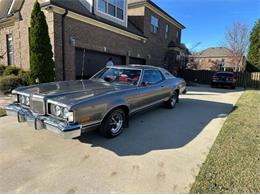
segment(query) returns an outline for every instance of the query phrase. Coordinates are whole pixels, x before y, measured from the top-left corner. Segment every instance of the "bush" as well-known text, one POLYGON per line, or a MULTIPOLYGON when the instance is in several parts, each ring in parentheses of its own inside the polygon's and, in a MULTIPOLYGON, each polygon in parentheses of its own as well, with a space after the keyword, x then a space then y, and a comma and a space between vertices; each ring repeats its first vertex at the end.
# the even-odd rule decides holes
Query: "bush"
POLYGON ((253 66, 248 60, 246 63, 246 71, 249 72, 259 72, 260 70, 256 67, 258 66, 253 66))
POLYGON ((29 71, 25 71, 21 70, 18 75, 19 78, 23 81, 22 85, 29 85, 30 83, 29 82, 30 76, 30 72, 29 71))
POLYGON ((18 68, 14 66, 7 66, 5 69, 4 74, 2 75, 6 76, 11 75, 16 75, 16 77, 19 73, 21 69, 18 68))
POLYGON ((14 89, 16 88, 24 85, 23 80, 17 76, 13 75, 7 75, 9 76, 5 76, 1 78, 0 79, 0 91, 4 93, 4 94, 9 93, 14 89))
POLYGON ((55 74, 54 69, 54 65, 52 47, 50 40, 48 29, 48 27, 44 13, 41 11, 41 7, 37 0, 35 2, 34 7, 31 14, 31 18, 30 39, 30 68, 31 72, 30 77, 30 81, 31 83, 35 83, 36 79, 38 79, 40 83, 49 82, 54 81, 54 76, 55 74))
POLYGON ((0 65, 0 76, 3 76, 4 72, 6 68, 6 66, 2 65, 0 65))

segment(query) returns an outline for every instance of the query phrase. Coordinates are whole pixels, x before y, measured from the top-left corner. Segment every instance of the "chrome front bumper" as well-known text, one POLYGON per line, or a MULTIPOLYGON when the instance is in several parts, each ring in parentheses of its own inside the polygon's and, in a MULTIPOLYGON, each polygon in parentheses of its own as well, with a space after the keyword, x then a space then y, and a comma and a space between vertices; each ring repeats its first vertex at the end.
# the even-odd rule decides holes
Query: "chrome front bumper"
POLYGON ((46 129, 55 133, 61 136, 65 139, 70 139, 78 137, 81 135, 82 126, 78 124, 69 124, 65 122, 56 119, 49 116, 38 115, 31 112, 30 110, 23 107, 18 104, 13 103, 5 107, 8 116, 13 116, 17 117, 18 122, 26 122, 32 127, 36 130, 45 129, 46 129))

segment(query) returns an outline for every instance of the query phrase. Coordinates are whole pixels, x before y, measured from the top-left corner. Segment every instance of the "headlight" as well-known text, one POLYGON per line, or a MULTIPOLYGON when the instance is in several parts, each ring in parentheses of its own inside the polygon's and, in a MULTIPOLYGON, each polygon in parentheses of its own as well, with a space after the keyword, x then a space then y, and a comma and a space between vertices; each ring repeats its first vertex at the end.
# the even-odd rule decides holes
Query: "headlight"
POLYGON ((68 122, 74 122, 74 113, 73 112, 68 110, 68 108, 64 108, 63 111, 63 118, 68 120, 68 122))
POLYGON ((49 107, 49 114, 51 114, 61 118, 66 119, 70 122, 74 122, 74 113, 70 111, 69 110, 67 107, 64 107, 59 105, 53 104, 49 104, 48 109, 49 107))
POLYGON ((26 106, 30 106, 30 97, 28 96, 22 95, 18 95, 17 98, 19 103, 26 106))
POLYGON ((63 113, 63 118, 67 119, 69 115, 69 110, 66 108, 64 108, 63 113))
POLYGON ((26 106, 29 106, 30 104, 30 100, 28 96, 27 98, 26 96, 25 101, 26 106))
POLYGON ((25 104, 25 96, 21 95, 21 99, 19 100, 21 100, 21 104, 25 104))
POLYGON ((62 112, 62 110, 60 106, 56 105, 55 108, 55 115, 57 116, 61 116, 62 112))

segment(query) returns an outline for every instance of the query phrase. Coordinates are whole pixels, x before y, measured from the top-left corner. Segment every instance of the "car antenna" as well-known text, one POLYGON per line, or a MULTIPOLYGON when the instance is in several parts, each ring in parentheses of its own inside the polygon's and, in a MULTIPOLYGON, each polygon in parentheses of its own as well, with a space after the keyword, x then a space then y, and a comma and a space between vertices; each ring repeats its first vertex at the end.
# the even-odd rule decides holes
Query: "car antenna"
POLYGON ((83 51, 83 55, 82 68, 81 76, 81 80, 83 80, 84 73, 85 61, 85 52, 86 54, 85 48, 83 51))
POLYGON ((86 52, 84 48, 83 53, 83 57, 82 64, 82 68, 81 72, 82 70, 81 75, 81 81, 84 88, 85 89, 86 89, 85 85, 83 81, 84 72, 85 60, 85 54, 86 52))

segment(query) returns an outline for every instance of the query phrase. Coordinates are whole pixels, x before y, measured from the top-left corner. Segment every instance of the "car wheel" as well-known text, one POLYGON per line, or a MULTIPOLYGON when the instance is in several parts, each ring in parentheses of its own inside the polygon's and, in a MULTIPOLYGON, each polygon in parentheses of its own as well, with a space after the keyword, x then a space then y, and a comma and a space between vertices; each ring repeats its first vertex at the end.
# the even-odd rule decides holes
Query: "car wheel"
POLYGON ((231 89, 235 89, 237 87, 235 86, 231 86, 231 89))
POLYGON ((125 125, 126 119, 125 113, 122 109, 118 108, 113 110, 104 118, 104 119, 99 129, 100 133, 106 137, 109 138, 113 138, 117 136, 122 133, 123 129, 125 125))
POLYGON ((212 83, 211 86, 211 88, 214 88, 215 86, 216 85, 212 83))
POLYGON ((173 109, 178 101, 179 96, 177 92, 175 90, 172 96, 171 96, 169 100, 165 103, 166 107, 170 109, 173 109))

